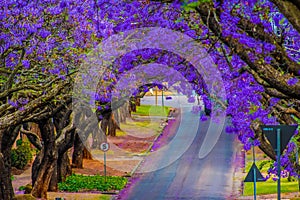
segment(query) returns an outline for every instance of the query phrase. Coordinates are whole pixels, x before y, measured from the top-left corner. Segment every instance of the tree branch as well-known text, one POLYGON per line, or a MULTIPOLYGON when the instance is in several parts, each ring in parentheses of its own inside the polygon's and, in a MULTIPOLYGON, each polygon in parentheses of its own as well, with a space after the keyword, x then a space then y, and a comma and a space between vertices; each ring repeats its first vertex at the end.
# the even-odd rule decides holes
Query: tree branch
POLYGON ((300 32, 300 15, 299 0, 269 0, 277 6, 281 13, 285 14, 284 15, 298 32, 300 32))
POLYGON ((38 135, 31 131, 27 130, 26 130, 22 127, 20 130, 21 133, 25 134, 31 143, 39 150, 43 149, 42 148, 42 145, 40 141, 40 137, 38 135))

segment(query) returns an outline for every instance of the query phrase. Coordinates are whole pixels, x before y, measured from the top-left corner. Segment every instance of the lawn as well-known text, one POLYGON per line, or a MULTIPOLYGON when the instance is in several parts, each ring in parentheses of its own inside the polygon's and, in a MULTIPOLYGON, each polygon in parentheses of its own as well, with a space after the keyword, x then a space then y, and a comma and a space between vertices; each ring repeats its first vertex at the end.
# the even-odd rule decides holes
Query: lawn
POLYGON ((170 107, 166 106, 162 107, 163 106, 147 105, 140 105, 142 106, 137 106, 137 111, 132 113, 134 114, 144 116, 160 116, 167 117, 170 107))
MULTIPOLYGON (((273 194, 277 193, 277 181, 272 181, 274 180, 270 179, 265 182, 257 182, 256 188, 257 190, 257 194, 273 194)), ((282 178, 281 181, 281 193, 296 192, 298 191, 298 182, 296 181, 292 181, 290 182, 286 179, 288 178, 282 178)), ((253 194, 253 183, 248 183, 247 181, 244 186, 244 191, 243 195, 246 196, 254 195, 253 194)))
MULTIPOLYGON (((275 181, 271 178, 265 182, 258 182, 256 183, 257 195, 268 194, 273 194, 277 193, 277 181, 275 181)), ((291 180, 293 181, 288 181, 288 178, 281 178, 281 193, 297 192, 299 190, 298 187, 298 181, 295 179, 291 180)), ((266 173, 269 168, 270 164, 268 163, 264 165, 262 164, 267 161, 265 160, 261 160, 256 162, 256 164, 260 171, 264 177, 266 173)), ((243 194, 244 196, 248 196, 253 195, 253 183, 251 182, 247 182, 245 183, 244 184, 244 190, 243 194)), ((248 173, 252 164, 252 162, 247 162, 245 169, 246 172, 248 173)))
MULTIPOLYGON (((121 129, 132 131, 138 131, 138 129, 141 133, 146 131, 148 134, 149 130, 151 130, 156 133, 160 133, 162 131, 162 127, 160 125, 161 122, 160 121, 142 120, 144 121, 127 121, 126 124, 121 124, 121 129)), ((124 135, 124 132, 122 131, 118 132, 117 131, 117 136, 121 136, 124 135)))

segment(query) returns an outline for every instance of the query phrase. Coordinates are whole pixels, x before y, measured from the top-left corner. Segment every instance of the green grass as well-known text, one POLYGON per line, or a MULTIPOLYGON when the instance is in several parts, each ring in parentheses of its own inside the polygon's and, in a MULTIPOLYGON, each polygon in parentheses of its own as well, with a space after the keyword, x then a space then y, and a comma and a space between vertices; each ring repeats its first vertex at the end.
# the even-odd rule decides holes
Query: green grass
MULTIPOLYGON (((257 195, 268 194, 276 194, 277 192, 277 181, 273 181, 273 179, 270 179, 265 182, 258 182, 256 183, 257 195)), ((287 178, 281 178, 281 193, 297 192, 298 190, 298 181, 294 179, 294 180, 289 182, 287 178)), ((266 173, 270 166, 270 162, 267 161, 269 160, 261 160, 256 162, 256 165, 264 177, 264 173, 266 173)), ((243 195, 245 196, 249 196, 253 195, 253 183, 251 182, 247 182, 245 183, 244 184, 244 190, 243 195)), ((246 173, 248 173, 252 164, 252 160, 250 163, 250 161, 246 163, 245 169, 246 173)))
MULTIPOLYGON (((277 181, 274 181, 271 179, 264 182, 257 182, 256 189, 257 187, 257 194, 276 194, 277 192, 277 181)), ((296 181, 289 182, 287 179, 288 178, 282 178, 281 181, 281 193, 296 192, 298 191, 298 182, 296 181)), ((248 196, 253 195, 253 183, 248 183, 247 181, 244 186, 244 196, 248 196)))
POLYGON ((145 121, 139 121, 127 122, 126 124, 122 124, 122 127, 126 127, 132 129, 143 129, 148 128, 146 129, 152 130, 158 133, 159 133, 163 130, 162 129, 160 125, 160 122, 153 121, 147 120, 143 120, 145 121))
POLYGON ((140 105, 142 106, 137 106, 137 112, 133 112, 133 114, 144 116, 160 116, 167 117, 170 107, 166 106, 162 107, 163 106, 147 105, 140 105))
POLYGON ((111 176, 106 177, 106 182, 104 176, 97 175, 93 176, 78 175, 74 174, 72 175, 67 177, 66 181, 58 184, 58 187, 60 191, 76 192, 85 191, 95 191, 93 190, 102 191, 107 191, 120 190, 124 188, 127 183, 127 179, 123 177, 111 176))

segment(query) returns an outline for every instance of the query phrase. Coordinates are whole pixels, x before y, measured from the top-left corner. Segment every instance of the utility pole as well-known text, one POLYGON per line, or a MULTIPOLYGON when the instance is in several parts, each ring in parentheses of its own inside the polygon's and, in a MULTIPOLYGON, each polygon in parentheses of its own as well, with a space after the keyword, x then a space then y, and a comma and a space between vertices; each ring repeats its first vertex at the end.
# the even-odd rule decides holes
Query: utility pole
POLYGON ((162 109, 164 109, 164 96, 163 92, 164 90, 162 88, 162 109))
POLYGON ((158 87, 156 85, 155 90, 155 103, 156 107, 158 103, 158 93, 157 95, 158 91, 158 87))

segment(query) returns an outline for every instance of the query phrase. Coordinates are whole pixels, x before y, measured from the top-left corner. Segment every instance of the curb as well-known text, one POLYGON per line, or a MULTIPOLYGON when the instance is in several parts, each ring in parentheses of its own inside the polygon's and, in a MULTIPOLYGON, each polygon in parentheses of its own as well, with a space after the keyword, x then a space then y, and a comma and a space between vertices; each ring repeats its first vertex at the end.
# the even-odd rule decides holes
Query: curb
POLYGON ((236 147, 236 151, 234 159, 234 163, 236 163, 234 167, 233 184, 231 198, 238 199, 243 195, 244 185, 243 179, 244 177, 245 159, 245 153, 242 146, 238 143, 238 146, 236 147))
MULTIPOLYGON (((154 144, 158 138, 162 134, 164 130, 167 125, 165 125, 162 129, 160 133, 161 134, 159 134, 155 137, 153 141, 150 145, 146 151, 146 152, 139 156, 143 157, 148 155, 147 154, 151 151, 151 150, 154 144)), ((134 176, 133 175, 140 166, 144 159, 141 159, 138 163, 130 173, 128 176, 130 177, 134 176)))
POLYGON ((120 193, 120 191, 104 191, 102 192, 101 193, 101 194, 114 195, 116 195, 120 193))

